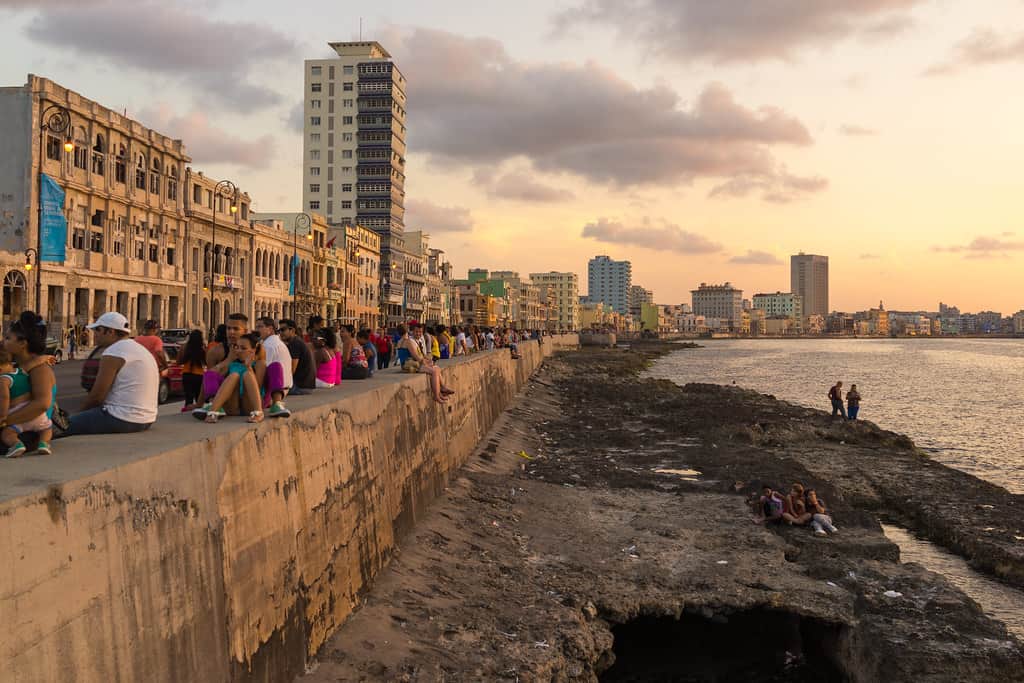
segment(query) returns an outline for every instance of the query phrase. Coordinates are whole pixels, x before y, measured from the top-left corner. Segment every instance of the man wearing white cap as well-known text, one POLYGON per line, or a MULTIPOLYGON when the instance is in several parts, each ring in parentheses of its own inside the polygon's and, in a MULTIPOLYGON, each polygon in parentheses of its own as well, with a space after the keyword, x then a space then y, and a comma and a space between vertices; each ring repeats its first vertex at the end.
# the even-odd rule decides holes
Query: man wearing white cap
POLYGON ((96 380, 83 405, 83 411, 71 417, 70 427, 62 436, 89 434, 124 433, 144 431, 156 420, 158 408, 159 370, 153 355, 144 347, 131 339, 128 320, 118 312, 106 312, 87 328, 92 330, 96 345, 103 348, 96 380))

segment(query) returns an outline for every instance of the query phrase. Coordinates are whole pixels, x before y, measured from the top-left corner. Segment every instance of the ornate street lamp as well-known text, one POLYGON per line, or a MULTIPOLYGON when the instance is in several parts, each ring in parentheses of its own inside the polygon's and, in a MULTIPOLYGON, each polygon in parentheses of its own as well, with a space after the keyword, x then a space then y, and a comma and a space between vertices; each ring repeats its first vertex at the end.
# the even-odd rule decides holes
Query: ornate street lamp
MULTIPOLYGON (((39 189, 39 194, 37 200, 37 249, 42 250, 43 228, 43 168, 45 156, 45 141, 48 133, 64 139, 63 148, 66 153, 71 153, 74 149, 74 144, 71 137, 71 115, 68 109, 58 104, 51 104, 42 111, 40 119, 39 189)), ((35 308, 39 309, 41 305, 41 259, 37 250, 36 255, 36 267, 35 308)), ((43 315, 42 311, 37 310, 37 314, 43 315)), ((63 159, 60 160, 63 168, 63 159)))
POLYGON ((214 279, 217 273, 216 235, 217 225, 217 211, 218 197, 225 196, 230 199, 229 212, 232 216, 237 213, 238 209, 237 203, 238 191, 237 186, 229 180, 221 180, 214 188, 212 200, 212 234, 210 284, 214 285, 214 279))

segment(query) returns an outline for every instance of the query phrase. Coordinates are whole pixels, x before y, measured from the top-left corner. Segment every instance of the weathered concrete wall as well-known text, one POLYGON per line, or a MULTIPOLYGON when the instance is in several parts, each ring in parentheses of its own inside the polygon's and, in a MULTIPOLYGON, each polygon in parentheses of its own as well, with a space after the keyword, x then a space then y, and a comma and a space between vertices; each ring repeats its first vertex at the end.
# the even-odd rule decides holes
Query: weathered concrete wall
POLYGON ((446 382, 458 392, 447 407, 432 402, 424 375, 385 374, 338 401, 326 394, 319 404, 296 412, 292 418, 225 430, 203 439, 203 426, 184 417, 168 426, 161 420, 150 436, 158 438, 160 429, 196 429, 197 440, 181 447, 0 504, 3 532, 0 536, 0 621, 5 627, 0 663, 4 681, 283 681, 302 670, 306 659, 350 613, 376 574, 387 564, 398 540, 437 495, 541 361, 556 348, 577 345, 575 334, 522 345, 522 359, 514 362, 505 351, 477 355, 445 367, 446 382))

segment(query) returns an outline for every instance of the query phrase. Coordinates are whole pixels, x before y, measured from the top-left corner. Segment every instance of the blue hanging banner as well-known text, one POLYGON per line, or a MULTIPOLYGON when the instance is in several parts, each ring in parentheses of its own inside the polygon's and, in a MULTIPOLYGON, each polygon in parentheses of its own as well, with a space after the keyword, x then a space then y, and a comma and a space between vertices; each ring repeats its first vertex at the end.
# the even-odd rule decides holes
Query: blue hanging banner
POLYGON ((45 174, 40 174, 40 189, 41 218, 40 235, 40 247, 38 257, 41 262, 51 262, 60 263, 66 260, 67 223, 64 211, 64 203, 65 193, 58 183, 45 174))
POLYGON ((297 255, 294 255, 291 261, 290 275, 289 296, 294 296, 296 288, 296 270, 298 262, 298 258, 297 255))

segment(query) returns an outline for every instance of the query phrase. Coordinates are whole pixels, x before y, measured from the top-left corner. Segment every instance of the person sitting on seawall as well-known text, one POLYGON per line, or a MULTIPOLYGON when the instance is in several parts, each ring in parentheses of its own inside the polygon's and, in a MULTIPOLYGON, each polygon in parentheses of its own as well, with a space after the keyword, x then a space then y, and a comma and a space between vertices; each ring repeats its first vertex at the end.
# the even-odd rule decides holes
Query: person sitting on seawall
MULTIPOLYGON (((30 452, 21 438, 25 431, 38 433, 38 444, 32 452, 42 455, 52 454, 49 443, 52 439, 51 406, 26 421, 20 423, 10 422, 9 417, 21 412, 33 402, 32 381, 28 373, 20 367, 15 367, 15 355, 7 347, 7 342, 5 337, 4 349, 0 350, 0 410, 1 438, 6 449, 5 458, 16 458, 30 452)), ((50 366, 43 356, 34 361, 30 359, 32 354, 30 350, 26 348, 24 367, 50 366)), ((39 374, 40 392, 45 391, 45 372, 39 374)), ((38 339, 34 339, 34 348, 39 349, 38 339)), ((25 342, 15 342, 12 346, 19 346, 25 342)), ((8 336, 17 337, 9 329, 8 336)), ((20 321, 11 326, 20 328, 20 321)), ((50 393, 55 396, 55 387, 50 393)), ((44 336, 44 332, 37 336, 44 336)))
POLYGON ((316 367, 312 351, 309 346, 302 338, 299 329, 292 319, 280 319, 279 324, 279 336, 286 345, 291 357, 291 366, 293 381, 293 386, 290 395, 304 395, 316 388, 316 367))
POLYGON ((368 377, 372 378, 377 362, 376 356, 377 352, 375 345, 371 340, 371 332, 367 329, 362 329, 357 333, 356 338, 358 345, 362 347, 364 353, 367 361, 368 377))
POLYGON ((852 421, 856 420, 859 412, 861 397, 857 389, 857 384, 852 384, 850 389, 847 394, 847 399, 848 409, 847 413, 848 419, 852 421))
POLYGON ((333 331, 325 326, 313 332, 313 344, 314 348, 313 355, 316 366, 316 388, 329 388, 335 386, 337 381, 340 358, 335 351, 337 341, 333 331))
POLYGON ((804 493, 805 507, 808 513, 812 515, 810 523, 815 535, 822 537, 826 536, 830 533, 835 534, 838 530, 833 524, 832 518, 828 515, 824 501, 817 497, 816 491, 812 488, 807 488, 804 493))
POLYGON ((265 363, 256 358, 259 345, 259 336, 255 333, 243 333, 238 337, 229 356, 230 360, 228 371, 220 384, 212 401, 201 409, 196 410, 192 414, 208 423, 215 423, 228 414, 224 407, 232 402, 236 407, 234 415, 240 408, 249 411, 249 423, 257 423, 263 421, 262 398, 259 388, 261 377, 265 370, 265 363))
MULTIPOLYGON (((408 329, 402 324, 397 327, 402 336, 396 348, 398 360, 403 372, 427 374, 430 378, 430 382, 434 400, 439 403, 446 403, 447 396, 456 393, 444 386, 442 381, 440 368, 433 364, 432 360, 423 354, 421 346, 415 339, 410 337, 408 329)), ((418 323, 414 331, 418 331, 418 323)))
POLYGON ((427 341, 426 345, 430 352, 430 356, 435 364, 441 359, 440 343, 436 329, 432 327, 428 327, 424 329, 424 335, 427 341))
POLYGON ((128 433, 146 431, 157 419, 160 372, 153 354, 147 349, 130 338, 130 327, 127 319, 118 312, 106 312, 88 327, 93 333, 95 344, 103 350, 95 382, 83 405, 83 411, 71 417, 69 429, 58 437, 65 437, 89 434, 128 433))
POLYGON ((440 325, 436 327, 438 340, 440 356, 441 361, 451 358, 452 354, 453 340, 452 336, 446 325, 440 325))
POLYGON ((804 499, 804 487, 799 483, 794 483, 791 488, 790 494, 785 498, 785 510, 783 514, 783 518, 789 525, 807 525, 811 520, 813 515, 807 511, 804 499))
POLYGON ((343 363, 342 374, 342 379, 363 380, 369 376, 368 363, 364 349, 354 336, 354 326, 350 324, 340 325, 340 334, 342 346, 341 357, 343 363))
POLYGON ((262 348, 257 348, 254 355, 254 361, 257 365, 255 370, 257 383, 255 392, 249 391, 248 398, 242 399, 248 390, 242 382, 246 373, 237 348, 241 337, 248 334, 248 317, 241 313, 234 313, 228 316, 225 341, 223 345, 215 345, 211 343, 208 349, 206 362, 207 368, 203 378, 203 394, 208 402, 191 412, 196 419, 205 420, 212 406, 212 398, 219 395, 222 384, 233 375, 237 375, 233 381, 235 389, 228 397, 227 401, 218 407, 223 410, 223 415, 240 415, 247 412, 251 421, 257 422, 263 420, 263 414, 261 409, 262 399, 259 394, 259 386, 262 382, 265 368, 265 353, 262 348))
POLYGON ((278 336, 275 321, 269 317, 262 317, 257 320, 256 331, 260 338, 260 343, 265 352, 266 360, 266 370, 261 388, 264 394, 263 406, 268 417, 290 417, 291 413, 284 404, 284 398, 293 386, 292 361, 290 352, 284 341, 278 336))
POLYGON ((772 486, 765 484, 762 488, 762 494, 758 502, 758 516, 757 521, 767 524, 777 524, 783 521, 785 506, 785 502, 780 493, 774 490, 772 486))
POLYGON ((203 333, 199 330, 192 330, 189 335, 185 344, 178 356, 178 360, 181 364, 182 372, 181 376, 184 395, 184 406, 180 412, 189 412, 199 406, 200 395, 202 390, 203 376, 205 371, 206 347, 203 341, 203 333))

